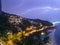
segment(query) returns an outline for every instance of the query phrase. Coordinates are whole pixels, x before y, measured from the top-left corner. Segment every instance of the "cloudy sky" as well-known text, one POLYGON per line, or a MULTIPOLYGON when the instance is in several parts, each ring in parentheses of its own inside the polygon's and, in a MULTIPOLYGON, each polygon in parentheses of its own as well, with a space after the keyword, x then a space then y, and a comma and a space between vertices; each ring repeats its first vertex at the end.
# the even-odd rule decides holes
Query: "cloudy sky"
POLYGON ((2 0, 2 10, 6 12, 19 15, 23 17, 32 18, 36 18, 44 20, 53 21, 60 21, 60 0, 2 0))

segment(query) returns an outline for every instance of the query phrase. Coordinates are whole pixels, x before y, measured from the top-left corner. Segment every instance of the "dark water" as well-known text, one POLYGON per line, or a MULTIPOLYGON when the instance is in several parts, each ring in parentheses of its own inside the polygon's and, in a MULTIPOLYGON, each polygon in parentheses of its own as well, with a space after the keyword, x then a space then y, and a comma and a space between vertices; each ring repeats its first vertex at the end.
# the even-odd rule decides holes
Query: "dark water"
POLYGON ((55 42, 58 44, 56 45, 60 45, 60 24, 57 24, 56 26, 56 30, 54 35, 55 37, 55 42))

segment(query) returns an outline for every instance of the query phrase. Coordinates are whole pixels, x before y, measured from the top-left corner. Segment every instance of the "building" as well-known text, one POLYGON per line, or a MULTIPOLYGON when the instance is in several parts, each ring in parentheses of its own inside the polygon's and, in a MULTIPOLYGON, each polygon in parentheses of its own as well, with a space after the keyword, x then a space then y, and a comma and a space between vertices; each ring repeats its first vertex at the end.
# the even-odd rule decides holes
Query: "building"
POLYGON ((1 13, 1 0, 0 1, 0 15, 1 13))
POLYGON ((22 18, 19 16, 15 16, 11 15, 13 16, 9 16, 9 22, 12 23, 17 24, 21 24, 22 22, 22 18))

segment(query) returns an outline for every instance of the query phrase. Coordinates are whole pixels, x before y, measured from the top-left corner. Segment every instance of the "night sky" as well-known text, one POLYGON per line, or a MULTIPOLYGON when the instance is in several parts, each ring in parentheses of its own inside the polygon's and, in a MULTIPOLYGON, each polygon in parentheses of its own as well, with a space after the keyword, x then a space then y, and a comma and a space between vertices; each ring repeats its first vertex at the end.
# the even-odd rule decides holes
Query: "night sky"
POLYGON ((59 23, 60 19, 60 0, 2 0, 2 10, 9 13, 14 14, 21 15, 19 16, 30 18, 36 18, 44 20, 53 21, 53 22, 58 21, 59 23))

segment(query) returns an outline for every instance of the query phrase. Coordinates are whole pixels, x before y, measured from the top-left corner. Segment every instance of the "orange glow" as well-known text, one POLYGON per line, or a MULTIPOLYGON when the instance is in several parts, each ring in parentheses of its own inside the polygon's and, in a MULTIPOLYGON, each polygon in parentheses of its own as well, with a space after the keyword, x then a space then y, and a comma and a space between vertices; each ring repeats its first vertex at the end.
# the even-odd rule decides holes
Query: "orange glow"
POLYGON ((29 26, 31 27, 27 27, 26 30, 32 30, 33 28, 33 26, 29 26))
POLYGON ((14 45, 12 40, 8 40, 7 45, 14 45))

